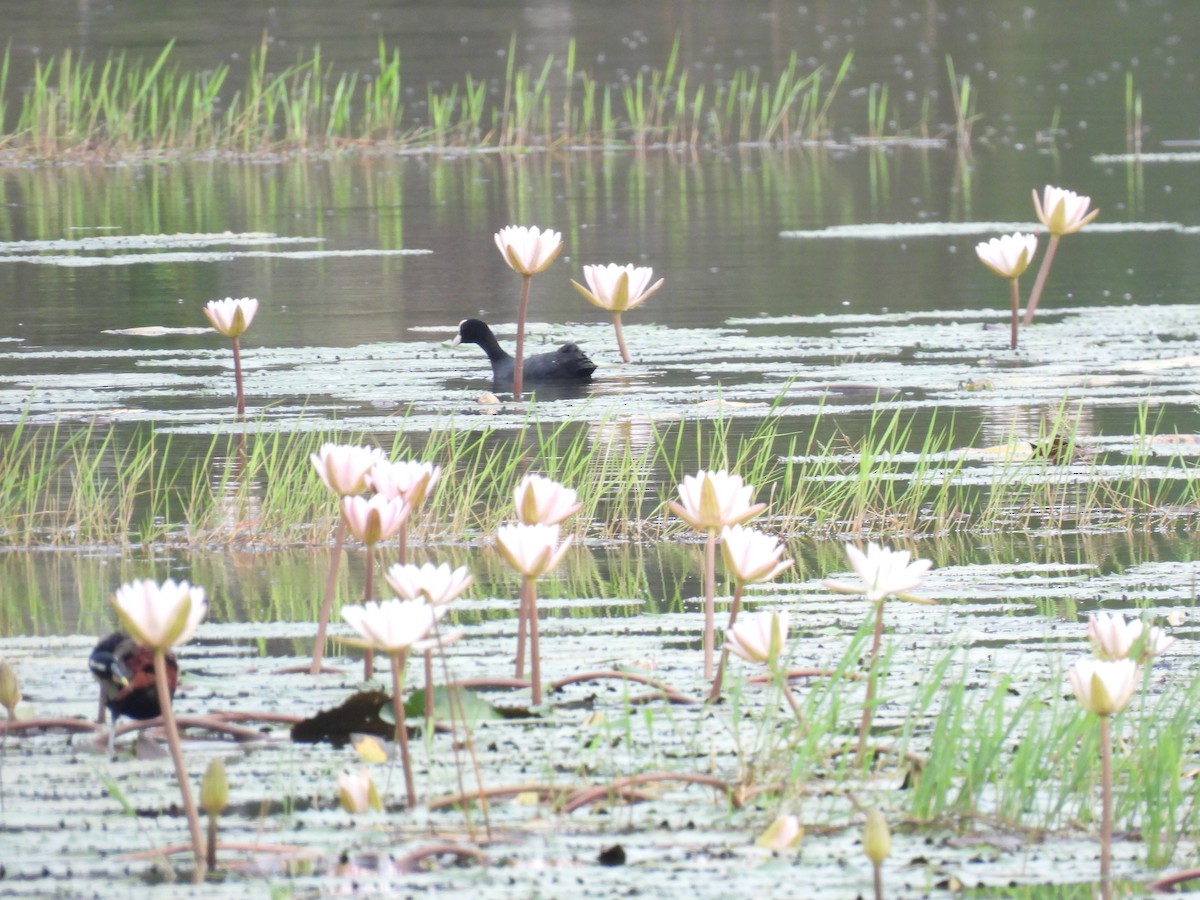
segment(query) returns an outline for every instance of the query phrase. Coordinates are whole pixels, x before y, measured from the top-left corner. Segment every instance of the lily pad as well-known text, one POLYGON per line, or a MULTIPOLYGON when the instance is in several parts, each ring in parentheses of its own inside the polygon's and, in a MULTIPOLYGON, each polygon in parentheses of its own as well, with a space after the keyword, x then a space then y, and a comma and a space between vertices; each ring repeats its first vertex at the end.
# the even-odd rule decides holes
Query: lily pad
MULTIPOLYGON (((468 689, 454 688, 454 698, 444 685, 436 685, 433 691, 433 717, 436 722, 450 722, 465 717, 469 725, 482 721, 497 721, 509 718, 523 718, 522 711, 498 708, 476 692, 468 689)), ((411 722, 423 721, 426 714, 426 691, 422 688, 412 692, 405 702, 405 717, 411 722)), ((381 718, 394 725, 394 716, 390 702, 380 713, 381 718)))

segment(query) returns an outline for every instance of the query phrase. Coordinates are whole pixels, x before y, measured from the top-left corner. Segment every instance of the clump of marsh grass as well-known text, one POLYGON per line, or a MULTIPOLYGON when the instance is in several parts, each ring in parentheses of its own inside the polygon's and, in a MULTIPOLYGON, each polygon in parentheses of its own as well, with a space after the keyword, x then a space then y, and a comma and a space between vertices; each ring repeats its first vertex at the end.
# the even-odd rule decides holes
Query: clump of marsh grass
POLYGON ((115 51, 98 64, 70 50, 48 60, 37 59, 30 85, 9 84, 9 49, 0 62, 0 112, 14 102, 13 89, 21 91, 15 126, 3 144, 9 152, 35 157, 174 155, 220 150, 250 155, 276 151, 319 152, 368 144, 436 149, 455 147, 523 150, 533 147, 622 146, 643 149, 651 145, 760 144, 822 140, 829 133, 831 105, 847 75, 853 56, 848 53, 830 78, 821 66, 804 74, 795 53, 772 83, 754 69, 736 69, 730 77, 708 84, 695 84, 679 61, 679 41, 674 43, 663 68, 639 70, 629 84, 603 84, 577 65, 575 41, 569 39, 562 62, 552 53, 536 66, 519 65, 515 37, 510 43, 502 88, 494 100, 486 80, 466 75, 460 83, 424 87, 426 120, 416 122, 406 107, 399 51, 380 40, 374 77, 364 79, 356 72, 335 73, 318 47, 281 64, 270 58, 267 35, 250 53, 241 89, 231 90, 230 66, 223 63, 199 72, 184 72, 172 61, 173 41, 150 60, 115 51), (563 74, 562 85, 552 83, 556 68, 563 74))
MULTIPOLYGON (((934 416, 918 431, 911 414, 898 410, 877 410, 860 435, 850 439, 821 417, 802 435, 788 431, 772 410, 756 420, 719 417, 661 424, 620 419, 543 423, 532 417, 514 430, 461 431, 448 424, 420 434, 398 421, 388 454, 393 459, 423 459, 441 469, 439 488, 426 501, 423 514, 407 524, 411 542, 481 541, 507 517, 513 487, 531 468, 576 487, 582 507, 570 526, 577 537, 650 539, 680 532, 685 525, 661 514, 672 490, 699 458, 739 474, 771 504, 770 529, 780 535, 897 534, 1047 527, 1188 527, 1200 492, 1200 470, 1179 450, 1152 460, 1149 450, 1164 422, 1141 408, 1128 452, 1080 453, 1080 415, 1065 405, 1048 415, 1022 455, 1015 428, 1011 450, 961 448, 955 421, 934 416)), ((324 444, 363 439, 343 434, 274 429, 244 440, 218 435, 205 444, 156 433, 149 427, 32 425, 24 418, 0 439, 0 542, 10 546, 58 545, 68 541, 206 546, 327 544, 336 537, 340 516, 307 461, 324 444)))

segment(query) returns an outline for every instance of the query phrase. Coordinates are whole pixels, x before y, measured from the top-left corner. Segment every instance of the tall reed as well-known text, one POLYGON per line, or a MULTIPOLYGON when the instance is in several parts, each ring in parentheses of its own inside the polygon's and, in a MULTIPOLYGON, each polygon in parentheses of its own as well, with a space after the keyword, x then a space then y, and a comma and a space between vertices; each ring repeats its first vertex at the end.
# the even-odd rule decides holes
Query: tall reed
POLYGON ((802 73, 796 53, 771 83, 756 69, 737 69, 729 78, 705 85, 694 82, 680 60, 680 41, 674 41, 663 67, 641 69, 625 84, 603 84, 577 65, 575 41, 569 40, 562 60, 550 53, 537 67, 520 64, 516 35, 510 41, 501 89, 495 99, 486 81, 466 73, 460 82, 424 88, 424 118, 406 121, 400 53, 380 40, 373 74, 336 70, 318 46, 282 65, 273 58, 267 34, 250 53, 237 90, 228 64, 188 73, 172 61, 173 41, 148 60, 113 51, 100 64, 68 50, 47 60, 37 59, 29 85, 13 85, 9 77, 11 49, 0 58, 0 115, 19 100, 15 125, 0 141, 5 150, 30 157, 174 155, 220 150, 250 155, 266 152, 317 152, 375 144, 397 147, 526 149, 599 144, 644 149, 652 144, 689 145, 740 143, 776 144, 823 139, 829 133, 831 106, 854 58, 848 53, 826 85, 823 67, 802 73), (558 69, 563 75, 560 101, 552 103, 551 77, 558 69))
MULTIPOLYGON (((821 415, 801 433, 790 432, 775 408, 758 419, 720 417, 664 423, 613 418, 546 423, 533 418, 512 430, 459 431, 449 422, 423 434, 399 426, 389 449, 392 457, 430 459, 443 467, 443 480, 428 513, 414 524, 413 541, 481 540, 503 521, 512 488, 526 471, 544 474, 576 487, 585 506, 572 524, 577 533, 609 539, 664 536, 684 527, 661 513, 683 475, 699 466, 738 472, 770 506, 772 529, 782 533, 878 535, 1097 524, 1130 528, 1192 523, 1186 512, 1200 495, 1200 475, 1194 462, 1177 455, 1166 462, 1135 450, 1115 464, 1102 455, 1080 456, 1075 444, 1079 412, 1064 405, 1043 425, 1031 459, 985 461, 986 478, 969 455, 956 450, 955 423, 933 415, 919 431, 910 412, 877 410, 861 436, 851 440, 821 415)), ((0 441, 0 542, 14 547, 88 540, 121 543, 240 544, 324 544, 337 524, 306 461, 325 441, 341 442, 343 436, 302 431, 264 430, 244 441, 218 435, 205 444, 187 446, 150 428, 33 426, 23 418, 0 441)), ((1148 447, 1160 423, 1143 410, 1133 443, 1148 447)))

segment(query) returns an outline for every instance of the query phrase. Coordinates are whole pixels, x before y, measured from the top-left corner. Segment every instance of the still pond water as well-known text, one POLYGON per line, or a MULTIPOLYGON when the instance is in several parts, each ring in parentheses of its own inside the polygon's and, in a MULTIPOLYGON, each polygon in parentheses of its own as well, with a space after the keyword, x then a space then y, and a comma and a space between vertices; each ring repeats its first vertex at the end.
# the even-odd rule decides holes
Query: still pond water
MULTIPOLYGON (((1145 408, 1165 435, 1200 433, 1196 410, 1200 267, 1195 97, 1200 20, 1162 3, 954 4, 894 3, 343 4, 1 4, 19 84, 36 60, 72 47, 99 58, 112 47, 153 55, 171 38, 184 69, 243 61, 265 31, 281 64, 319 44, 334 69, 371 71, 379 37, 401 49, 414 118, 421 116, 425 84, 503 78, 510 35, 517 33, 518 64, 536 68, 576 37, 580 66, 609 83, 664 64, 674 39, 693 78, 714 81, 743 66, 774 78, 795 50, 804 66, 834 70, 851 49, 855 60, 831 110, 831 140, 817 146, 531 152, 517 156, 455 152, 17 167, 0 170, 0 426, 98 423, 120 441, 150 425, 185 453, 232 429, 228 348, 210 334, 131 334, 128 329, 197 327, 205 300, 255 295, 263 307, 243 343, 252 431, 335 430, 388 444, 397 428, 493 428, 502 442, 526 412, 478 413, 489 375, 481 353, 448 345, 460 318, 482 316, 510 343, 519 282, 491 244, 496 229, 515 222, 561 230, 565 252, 533 285, 530 336, 535 346, 577 340, 600 366, 594 387, 534 404, 541 421, 672 421, 726 414, 748 429, 775 403, 786 433, 842 435, 851 448, 877 413, 901 408, 919 433, 937 410, 963 448, 1034 437, 1063 404, 1078 413, 1081 442, 1095 452, 1133 453, 1145 408), (1101 219, 1061 246, 1038 317, 1015 354, 1007 349, 1007 286, 978 264, 974 243, 1033 224, 1030 190, 1049 182, 1091 195, 1101 219), (667 285, 625 321, 634 363, 622 366, 607 322, 569 287, 588 263, 651 265, 667 285), (956 149, 946 56, 979 92, 971 147, 956 149), (887 82, 896 108, 887 132, 934 140, 866 144, 868 88, 887 82), (1145 157, 1127 159, 1126 73, 1143 95, 1145 157)), ((0 651, 17 661, 39 715, 88 715, 92 689, 81 658, 112 621, 105 598, 129 577, 174 574, 207 586, 214 601, 182 702, 195 710, 258 703, 254 656, 303 659, 327 560, 324 551, 233 552, 95 546, 0 552, 0 651)), ((939 568, 929 592, 959 612, 897 619, 896 629, 931 654, 952 636, 987 672, 1018 664, 1022 650, 992 651, 997 645, 1082 648, 1079 613, 1141 600, 1158 613, 1195 603, 1194 537, 1188 527, 1106 533, 974 534, 915 543, 939 568)), ((584 659, 601 667, 646 655, 688 688, 701 589, 695 545, 592 545, 547 583, 550 671, 584 659)), ((644 861, 665 853, 678 873, 740 870, 747 841, 771 816, 704 812, 692 847, 677 802, 656 800, 654 813, 571 821, 569 838, 506 809, 519 888, 483 883, 499 897, 568 889, 537 867, 591 857, 626 826, 644 861)), ((788 545, 798 564, 762 605, 803 606, 812 655, 834 665, 862 611, 822 595, 818 580, 846 567, 838 542, 795 536, 788 545)), ((462 614, 470 635, 457 675, 482 676, 511 643, 513 584, 481 547, 457 543, 420 552, 476 569, 477 582, 462 614)), ((328 782, 350 757, 332 750, 309 757, 248 756, 245 771, 276 771, 274 798, 312 798, 284 828, 311 828, 310 846, 335 847, 341 822, 326 790, 294 786, 328 782)), ((28 892, 82 871, 123 878, 91 839, 78 856, 33 849, 38 826, 23 833, 23 856, 0 859, 28 892)), ((1088 843, 998 865, 974 876, 990 884, 1092 877, 1088 843)), ((701 749, 678 721, 669 737, 640 734, 618 756, 588 757, 589 772, 620 773, 637 752, 730 758, 742 751, 728 734, 701 749)), ((109 820, 114 802, 91 782, 64 778, 61 792, 9 793, 10 809, 32 795, 49 804, 46 827, 80 808, 109 820)), ((806 859, 830 897, 860 880, 850 831, 829 838, 833 869, 806 859)), ((269 706, 310 713, 346 694, 352 678, 286 688, 269 706)), ((518 781, 513 753, 534 752, 533 769, 556 771, 549 729, 533 729, 489 761, 518 781)), ((945 849, 945 861, 914 867, 909 889, 920 894, 968 867, 962 850, 945 849)), ((854 822, 854 810, 814 801, 813 820, 854 822)), ((1051 653, 1027 653, 1030 678, 1056 671, 1051 653)), ((352 600, 361 581, 361 556, 353 557, 342 600, 352 600)), ((38 766, 24 754, 4 780, 10 789, 38 766)), ((1186 444, 1161 452, 1159 462, 1191 466, 1186 444)), ((1125 848, 1126 870, 1141 873, 1136 848, 1125 848)), ((775 879, 769 861, 752 877, 765 886, 775 879)), ((109 833, 135 834, 136 821, 120 820, 109 833)), ((596 894, 623 889, 619 878, 595 885, 596 894)), ((104 766, 74 740, 88 770, 104 766)), ((180 820, 158 817, 155 827, 173 834, 180 820)), ((1191 677, 1186 653, 1171 678, 1191 677)))

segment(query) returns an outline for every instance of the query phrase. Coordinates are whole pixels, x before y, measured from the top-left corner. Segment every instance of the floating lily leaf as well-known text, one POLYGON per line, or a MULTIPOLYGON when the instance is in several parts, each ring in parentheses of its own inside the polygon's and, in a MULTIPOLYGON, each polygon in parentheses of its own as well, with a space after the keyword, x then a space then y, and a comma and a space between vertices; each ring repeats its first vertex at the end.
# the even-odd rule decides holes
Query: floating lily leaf
MULTIPOLYGON (((434 687, 433 696, 434 706, 433 717, 436 722, 448 722, 463 715, 469 723, 481 721, 494 721, 509 718, 524 718, 521 714, 511 714, 506 710, 496 707, 474 691, 457 688, 453 710, 450 705, 450 694, 444 686, 439 685, 434 687), (457 704, 461 701, 461 707, 457 704)), ((412 723, 425 718, 426 693, 424 689, 419 689, 412 692, 405 703, 405 715, 412 723)), ((380 715, 387 721, 395 723, 390 702, 388 706, 380 715)))

